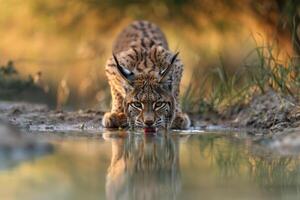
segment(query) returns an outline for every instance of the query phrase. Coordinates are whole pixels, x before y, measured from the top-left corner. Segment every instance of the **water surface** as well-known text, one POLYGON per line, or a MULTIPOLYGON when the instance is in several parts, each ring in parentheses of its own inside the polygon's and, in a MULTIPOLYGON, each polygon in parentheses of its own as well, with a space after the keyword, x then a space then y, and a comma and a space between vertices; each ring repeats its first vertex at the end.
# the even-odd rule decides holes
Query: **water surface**
MULTIPOLYGON (((20 199, 24 200, 43 199, 55 200, 82 199, 200 199, 300 199, 300 158, 295 156, 281 156, 274 154, 260 146, 252 143, 250 139, 242 138, 237 133, 204 133, 190 135, 186 134, 174 133, 167 137, 161 136, 146 137, 142 135, 128 135, 119 131, 119 133, 91 134, 76 133, 60 134, 38 134, 38 137, 51 142, 54 147, 54 152, 48 155, 31 158, 0 169, 0 199, 20 199)), ((9 162, 9 157, 0 162, 9 162)))

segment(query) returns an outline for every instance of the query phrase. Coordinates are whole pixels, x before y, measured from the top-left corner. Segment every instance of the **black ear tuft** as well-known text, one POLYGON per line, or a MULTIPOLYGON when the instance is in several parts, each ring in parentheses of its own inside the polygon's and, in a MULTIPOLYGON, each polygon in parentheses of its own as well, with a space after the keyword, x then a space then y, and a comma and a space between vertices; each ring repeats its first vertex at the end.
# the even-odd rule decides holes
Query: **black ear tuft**
POLYGON ((168 76, 167 75, 170 71, 173 65, 176 60, 177 57, 179 53, 178 51, 177 53, 175 53, 171 59, 170 63, 165 69, 160 72, 161 77, 159 82, 162 82, 166 80, 164 79, 168 76))
POLYGON ((170 64, 173 65, 173 63, 174 63, 176 59, 179 54, 179 52, 175 53, 171 60, 170 64))
POLYGON ((134 80, 134 73, 126 68, 120 65, 115 55, 113 53, 113 57, 117 66, 117 68, 122 77, 131 85, 134 80))

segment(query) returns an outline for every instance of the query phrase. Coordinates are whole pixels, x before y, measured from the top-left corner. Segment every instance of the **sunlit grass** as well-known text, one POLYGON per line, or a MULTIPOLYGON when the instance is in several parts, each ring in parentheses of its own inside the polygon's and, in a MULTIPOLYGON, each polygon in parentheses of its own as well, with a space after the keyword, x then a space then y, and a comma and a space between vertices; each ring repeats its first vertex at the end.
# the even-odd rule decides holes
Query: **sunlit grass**
POLYGON ((290 57, 286 55, 287 59, 281 60, 282 54, 275 45, 269 44, 265 46, 258 46, 246 56, 237 71, 233 73, 229 72, 230 67, 226 66, 223 61, 224 58, 220 57, 220 64, 212 70, 206 74, 205 78, 199 80, 197 76, 192 77, 188 86, 185 90, 182 99, 183 109, 190 112, 203 113, 210 111, 221 111, 234 105, 247 103, 254 94, 264 93, 270 90, 272 90, 282 94, 291 96, 295 98, 299 98, 300 92, 300 78, 299 74, 300 70, 300 66, 297 62, 297 58, 290 57), (255 60, 251 59, 251 63, 247 60, 251 57, 255 57, 255 60))

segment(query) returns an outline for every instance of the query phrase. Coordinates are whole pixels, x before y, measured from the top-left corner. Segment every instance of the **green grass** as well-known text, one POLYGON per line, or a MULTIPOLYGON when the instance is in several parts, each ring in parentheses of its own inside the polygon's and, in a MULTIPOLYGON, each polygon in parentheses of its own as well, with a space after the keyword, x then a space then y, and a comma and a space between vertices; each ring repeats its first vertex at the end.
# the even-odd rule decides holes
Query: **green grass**
POLYGON ((200 81, 197 78, 197 74, 191 78, 190 84, 187 86, 182 99, 183 110, 193 113, 204 114, 211 111, 217 112, 221 112, 230 107, 239 104, 239 105, 244 104, 255 94, 264 93, 270 89, 282 94, 291 96, 295 98, 299 98, 300 92, 300 65, 299 58, 285 56, 288 58, 284 61, 279 58, 284 54, 277 50, 276 46, 269 44, 269 45, 258 47, 251 51, 244 59, 241 65, 234 73, 230 72, 231 66, 226 66, 224 60, 220 55, 220 64, 211 71, 204 75, 205 78, 200 81))

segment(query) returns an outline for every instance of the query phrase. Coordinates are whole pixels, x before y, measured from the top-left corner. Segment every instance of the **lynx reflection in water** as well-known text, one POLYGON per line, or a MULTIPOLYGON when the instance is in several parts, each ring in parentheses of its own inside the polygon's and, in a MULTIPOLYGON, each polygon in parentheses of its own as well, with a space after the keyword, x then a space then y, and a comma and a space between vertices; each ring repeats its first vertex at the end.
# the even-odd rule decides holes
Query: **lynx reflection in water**
POLYGON ((111 138, 112 153, 111 160, 106 179, 106 189, 107 199, 174 199, 181 190, 181 183, 179 163, 179 142, 178 138, 167 137, 133 136, 126 140, 122 138, 111 138))

